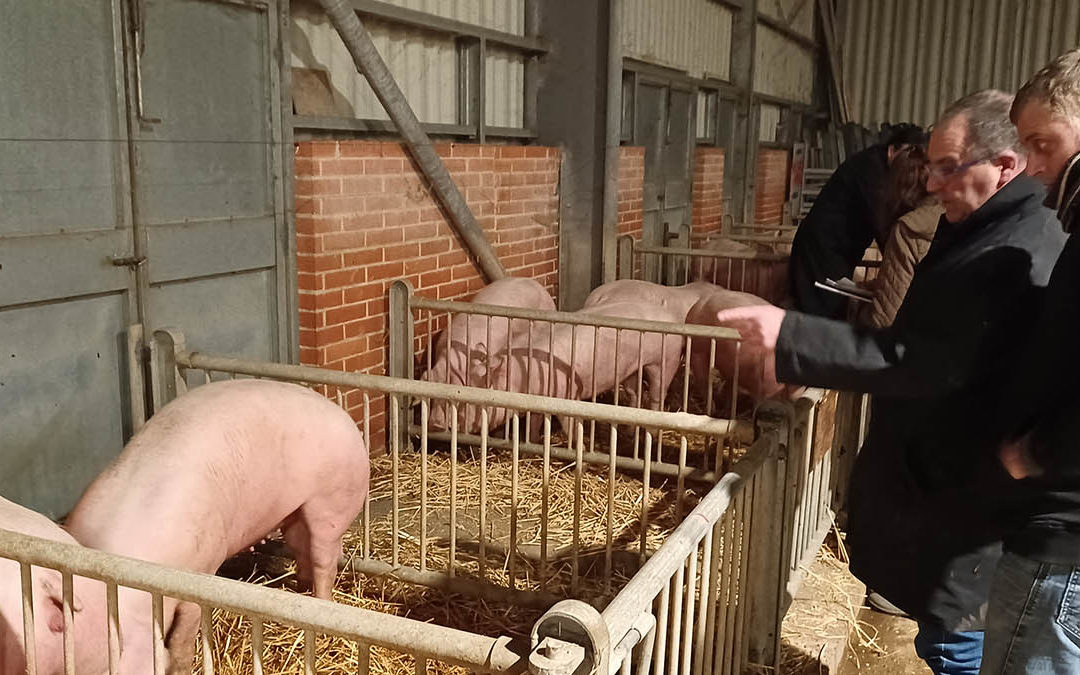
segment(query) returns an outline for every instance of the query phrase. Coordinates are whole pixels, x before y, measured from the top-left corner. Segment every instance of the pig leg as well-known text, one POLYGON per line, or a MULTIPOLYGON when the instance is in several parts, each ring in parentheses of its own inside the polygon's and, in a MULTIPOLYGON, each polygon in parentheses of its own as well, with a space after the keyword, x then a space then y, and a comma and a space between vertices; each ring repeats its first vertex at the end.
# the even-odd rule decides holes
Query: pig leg
POLYGON ((301 588, 310 588, 312 584, 312 566, 309 547, 311 536, 304 518, 298 512, 291 515, 282 524, 281 529, 286 544, 295 557, 297 568, 297 579, 301 588))
POLYGON ((172 625, 167 634, 165 643, 169 656, 168 675, 190 675, 194 658, 196 646, 195 642, 199 628, 201 616, 201 609, 198 604, 187 602, 180 602, 176 607, 173 617, 172 625))
POLYGON ((301 518, 305 523, 309 537, 306 545, 310 576, 315 597, 329 600, 332 596, 342 551, 342 538, 351 522, 341 518, 340 513, 355 512, 350 499, 319 498, 317 503, 307 502, 300 510, 301 518))

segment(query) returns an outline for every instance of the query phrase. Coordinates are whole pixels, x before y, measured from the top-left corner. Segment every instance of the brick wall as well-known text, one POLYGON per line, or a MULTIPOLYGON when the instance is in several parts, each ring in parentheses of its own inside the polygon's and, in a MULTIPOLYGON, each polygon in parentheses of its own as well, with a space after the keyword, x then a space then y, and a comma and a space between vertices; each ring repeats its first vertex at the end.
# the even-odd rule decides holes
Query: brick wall
POLYGON ((782 215, 787 193, 789 151, 781 149, 761 148, 758 152, 756 171, 755 204, 755 222, 759 224, 777 225, 782 223, 782 215))
POLYGON ((630 234, 640 241, 643 227, 643 191, 645 152, 645 147, 621 146, 620 151, 618 169, 618 235, 630 234))
MULTIPOLYGON (((421 294, 442 299, 460 299, 469 297, 485 283, 426 183, 400 143, 351 141, 307 141, 295 145, 295 170, 301 363, 346 371, 384 374, 387 356, 386 317, 388 286, 394 279, 407 278, 421 294)), ((557 295, 559 152, 554 148, 443 143, 435 147, 510 275, 536 278, 557 295)), ((382 399, 372 399, 373 431, 382 428, 382 399)), ((353 392, 345 403, 354 416, 361 414, 361 393, 353 392)))
POLYGON ((723 203, 724 148, 710 147, 698 147, 695 151, 692 181, 692 230, 696 236, 722 232, 723 203))

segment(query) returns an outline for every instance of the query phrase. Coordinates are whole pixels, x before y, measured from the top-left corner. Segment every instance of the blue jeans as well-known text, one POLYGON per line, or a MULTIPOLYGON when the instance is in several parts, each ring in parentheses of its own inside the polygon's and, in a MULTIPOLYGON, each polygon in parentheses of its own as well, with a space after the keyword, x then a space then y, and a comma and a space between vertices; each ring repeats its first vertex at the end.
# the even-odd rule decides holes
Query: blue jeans
POLYGON ((936 675, 978 675, 982 658, 983 646, 983 631, 959 632, 951 632, 920 621, 919 630, 914 639, 916 652, 936 675))
POLYGON ((982 673, 995 675, 1004 674, 1051 674, 1080 672, 1080 567, 1040 562, 1006 552, 999 562, 993 583, 988 610, 985 655, 982 673))

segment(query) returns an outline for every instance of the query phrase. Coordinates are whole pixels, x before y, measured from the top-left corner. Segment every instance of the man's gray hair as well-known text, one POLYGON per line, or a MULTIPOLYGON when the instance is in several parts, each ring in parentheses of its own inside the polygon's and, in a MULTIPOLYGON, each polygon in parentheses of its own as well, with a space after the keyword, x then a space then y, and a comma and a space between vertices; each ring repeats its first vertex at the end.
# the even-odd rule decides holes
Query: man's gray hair
POLYGON ((952 104, 943 112, 938 121, 939 126, 962 116, 966 118, 966 129, 965 140, 966 152, 969 159, 990 159, 1010 151, 1020 154, 1024 154, 1016 129, 1010 119, 1010 110, 1014 96, 1000 90, 986 89, 965 96, 952 104))

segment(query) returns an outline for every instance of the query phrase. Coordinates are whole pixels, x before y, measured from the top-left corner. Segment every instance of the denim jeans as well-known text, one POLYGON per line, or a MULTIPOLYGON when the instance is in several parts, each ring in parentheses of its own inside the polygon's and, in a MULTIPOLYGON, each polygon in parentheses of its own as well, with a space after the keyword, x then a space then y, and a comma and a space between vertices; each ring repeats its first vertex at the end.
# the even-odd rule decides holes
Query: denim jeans
POLYGON ((1006 553, 999 561, 991 592, 987 620, 987 630, 983 674, 1059 674, 1080 672, 1080 568, 1062 564, 1045 563, 1006 553))
POLYGON ((916 652, 920 658, 924 660, 935 675, 978 675, 982 658, 984 635, 982 631, 960 632, 951 632, 920 621, 919 630, 914 639, 916 652))

